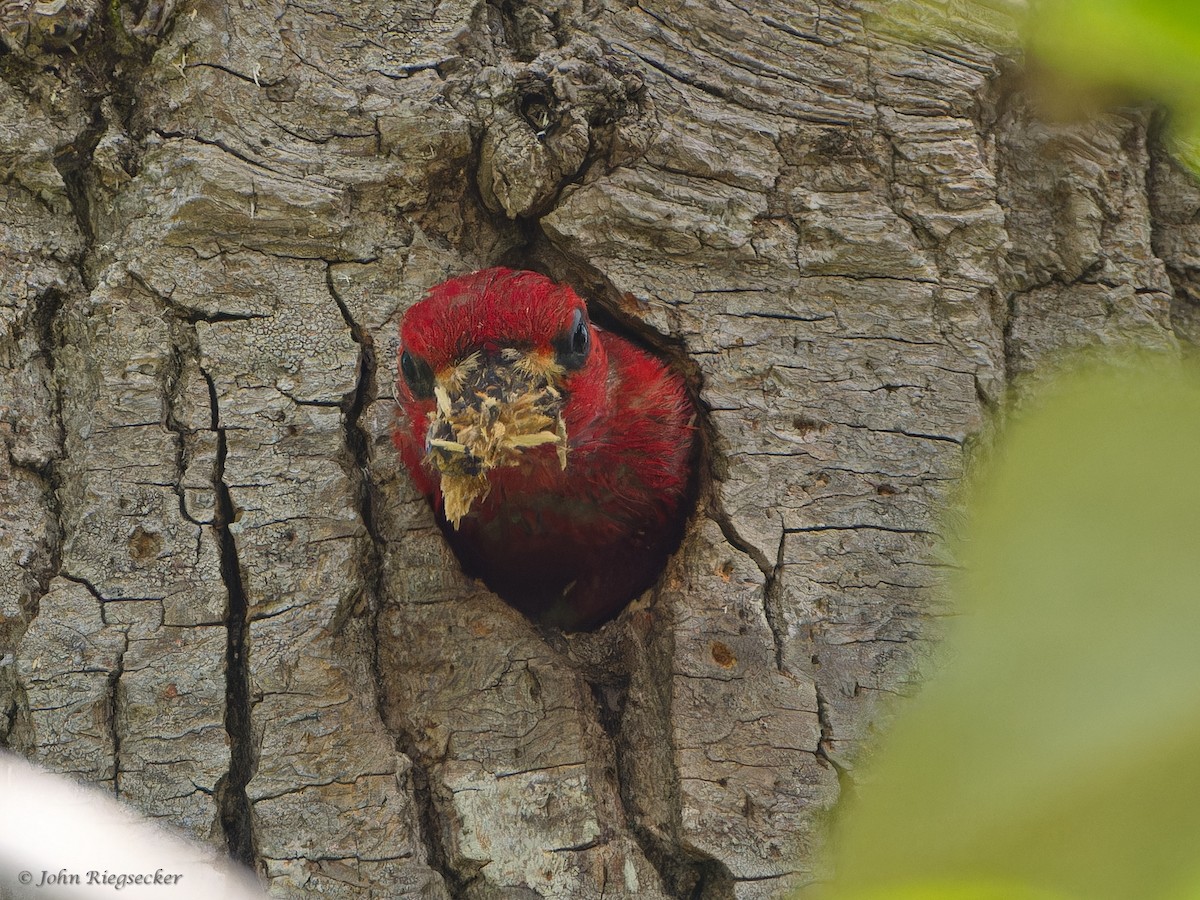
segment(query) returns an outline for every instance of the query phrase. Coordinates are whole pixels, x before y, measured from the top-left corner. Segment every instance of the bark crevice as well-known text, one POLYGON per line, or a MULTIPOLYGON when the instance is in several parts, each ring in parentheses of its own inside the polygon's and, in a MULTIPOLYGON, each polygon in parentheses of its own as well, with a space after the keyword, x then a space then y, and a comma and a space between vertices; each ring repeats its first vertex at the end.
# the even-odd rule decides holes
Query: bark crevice
POLYGON ((226 430, 221 424, 217 392, 211 374, 201 369, 208 387, 211 413, 211 427, 217 438, 214 484, 216 505, 213 528, 218 544, 221 577, 227 592, 226 696, 225 725, 230 740, 230 769, 218 785, 217 794, 220 817, 228 852, 233 859, 253 868, 259 865, 252 805, 247 790, 256 765, 248 660, 249 640, 248 600, 245 591, 235 538, 231 526, 236 522, 236 512, 231 493, 225 478, 225 467, 228 451, 226 430))
MULTIPOLYGON (((833 748, 835 740, 834 727, 829 713, 828 704, 824 696, 820 681, 814 679, 814 683, 818 720, 820 727, 820 736, 816 751, 818 758, 830 766, 837 776, 840 799, 844 799, 852 792, 853 780, 847 767, 833 758, 833 748)), ((815 667, 819 665, 819 656, 815 652, 812 658, 815 667)))
MULTIPOLYGON (((383 565, 388 545, 378 522, 376 490, 370 475, 370 454, 368 436, 360 418, 377 396, 377 359, 372 335, 354 317, 338 290, 333 277, 333 264, 328 263, 325 270, 327 287, 359 351, 355 385, 343 402, 347 474, 354 488, 358 513, 367 535, 361 550, 360 573, 364 593, 358 606, 364 605, 371 620, 370 633, 377 638, 371 644, 371 668, 375 692, 375 707, 382 722, 389 721, 384 711, 380 672, 378 616, 383 590, 383 565)), ((411 763, 410 775, 419 838, 425 850, 427 863, 442 879, 452 898, 464 897, 472 878, 464 877, 451 863, 444 836, 445 826, 433 796, 432 778, 418 748, 416 739, 400 728, 391 730, 399 750, 411 763)), ((337 613, 334 629, 338 630, 349 616, 357 613, 349 606, 337 613)))
POLYGON ((782 674, 789 674, 786 662, 787 630, 783 612, 783 578, 785 549, 787 534, 786 529, 780 536, 776 558, 769 573, 764 573, 766 578, 763 591, 763 603, 765 620, 774 642, 775 668, 782 674))
POLYGON ((634 841, 658 875, 666 893, 675 900, 734 900, 733 879, 726 865, 697 848, 684 847, 680 777, 672 719, 674 633, 668 622, 670 615, 662 589, 655 589, 649 633, 625 622, 624 643, 620 657, 627 676, 606 691, 602 679, 590 684, 594 693, 599 690, 597 701, 600 724, 610 733, 620 806, 634 841), (664 798, 657 810, 652 806, 651 795, 664 798), (619 689, 619 697, 612 696, 612 687, 619 689), (606 716, 618 719, 606 723, 606 716))
POLYGON ((62 550, 66 534, 62 509, 60 464, 66 453, 62 393, 58 378, 56 354, 61 350, 61 340, 58 323, 66 302, 66 295, 56 290, 49 290, 39 297, 33 315, 33 320, 39 352, 46 369, 46 379, 51 407, 49 411, 54 437, 54 445, 43 466, 29 467, 13 459, 10 449, 9 457, 14 466, 25 468, 42 481, 51 529, 47 551, 47 564, 37 570, 38 594, 31 598, 27 614, 31 617, 37 614, 39 598, 48 592, 51 580, 62 571, 62 550))
POLYGON ((667 891, 674 900, 736 900, 735 880, 727 866, 711 855, 684 848, 676 842, 668 842, 648 829, 634 825, 632 831, 641 849, 660 876, 667 891))
POLYGON ((107 126, 101 108, 101 98, 95 98, 92 103, 87 124, 83 131, 71 140, 55 149, 53 162, 62 179, 67 199, 74 216, 76 226, 83 238, 84 248, 78 263, 78 270, 84 284, 89 291, 95 287, 94 280, 89 277, 87 264, 96 246, 96 236, 92 220, 88 181, 94 152, 102 137, 107 126))
POLYGON ((112 779, 112 789, 114 797, 121 798, 121 783, 122 771, 121 762, 122 740, 119 726, 121 703, 121 679, 124 673, 124 658, 129 646, 128 631, 123 631, 123 645, 116 655, 115 665, 109 673, 107 681, 109 739, 111 743, 113 760, 112 779))

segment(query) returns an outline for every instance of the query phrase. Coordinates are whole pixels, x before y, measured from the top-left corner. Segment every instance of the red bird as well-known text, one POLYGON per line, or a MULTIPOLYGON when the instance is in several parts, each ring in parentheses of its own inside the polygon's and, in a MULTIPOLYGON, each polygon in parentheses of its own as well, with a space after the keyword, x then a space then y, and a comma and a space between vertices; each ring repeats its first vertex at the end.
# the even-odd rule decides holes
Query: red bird
POLYGON ((449 541, 466 570, 531 618, 567 629, 591 628, 610 618, 652 583, 680 539, 692 473, 694 410, 680 378, 655 357, 590 322, 584 301, 571 289, 534 272, 492 268, 443 282, 407 312, 401 323, 397 393, 401 414, 394 440, 417 488, 429 498, 449 541))

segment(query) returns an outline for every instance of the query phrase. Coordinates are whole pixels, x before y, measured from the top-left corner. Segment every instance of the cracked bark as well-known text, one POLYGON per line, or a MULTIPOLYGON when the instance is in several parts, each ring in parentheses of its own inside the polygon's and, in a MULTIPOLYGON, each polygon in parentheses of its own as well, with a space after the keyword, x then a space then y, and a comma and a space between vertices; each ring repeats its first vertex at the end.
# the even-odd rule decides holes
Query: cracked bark
POLYGON ((165 21, 92 20, 76 45, 0 56, 0 683, 0 745, 92 782, 252 864, 276 896, 768 898, 820 877, 821 821, 853 781, 863 742, 887 721, 882 699, 909 692, 939 631, 939 511, 1005 395, 1027 396, 1063 349, 1129 343, 1173 353, 1197 336, 1200 188, 1158 147, 1154 117, 1135 109, 1068 126, 1038 121, 1018 90, 999 13, 991 35, 958 21, 926 49, 913 44, 893 4, 770 4, 756 12, 714 0, 668 11, 653 5, 480 3, 233 6, 196 0, 165 21), (535 267, 578 284, 605 325, 626 330, 679 365, 704 408, 700 500, 683 546, 652 593, 595 635, 541 632, 462 575, 391 448, 396 320, 432 284, 452 274, 495 263, 535 267))
POLYGON ((245 790, 254 774, 255 756, 252 734, 247 635, 249 610, 234 536, 231 529, 236 519, 235 506, 224 474, 228 449, 226 430, 222 427, 216 388, 210 375, 200 370, 208 390, 212 418, 211 427, 217 441, 213 480, 216 503, 212 526, 219 548, 221 578, 227 594, 225 675, 226 683, 225 726, 230 748, 230 770, 217 788, 221 824, 229 854, 234 860, 253 867, 258 861, 251 804, 245 790))

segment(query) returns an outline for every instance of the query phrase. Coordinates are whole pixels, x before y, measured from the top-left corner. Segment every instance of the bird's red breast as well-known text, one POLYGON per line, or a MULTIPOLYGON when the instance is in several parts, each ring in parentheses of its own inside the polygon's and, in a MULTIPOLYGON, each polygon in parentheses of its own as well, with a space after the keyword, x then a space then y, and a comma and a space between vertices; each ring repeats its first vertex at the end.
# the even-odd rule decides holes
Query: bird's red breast
POLYGON ((681 378, 651 354, 591 323, 583 300, 569 287, 532 272, 493 268, 443 282, 406 313, 400 327, 399 422, 394 439, 417 488, 428 496, 463 566, 525 614, 568 628, 590 627, 609 618, 653 581, 681 536, 684 503, 692 478, 694 411, 681 378))

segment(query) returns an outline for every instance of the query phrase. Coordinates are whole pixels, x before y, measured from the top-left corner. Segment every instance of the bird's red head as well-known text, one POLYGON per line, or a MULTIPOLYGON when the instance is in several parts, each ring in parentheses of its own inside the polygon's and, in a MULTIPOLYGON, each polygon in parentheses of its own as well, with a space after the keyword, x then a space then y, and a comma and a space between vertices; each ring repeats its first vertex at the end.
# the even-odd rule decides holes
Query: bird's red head
POLYGON ((443 282, 406 313, 400 325, 400 351, 397 396, 404 415, 395 440, 418 487, 439 500, 448 521, 455 525, 491 492, 493 471, 504 469, 506 478, 520 472, 537 481, 567 468, 571 445, 584 434, 603 402, 607 364, 601 338, 589 320, 585 304, 572 289, 532 272, 493 268, 443 282))

